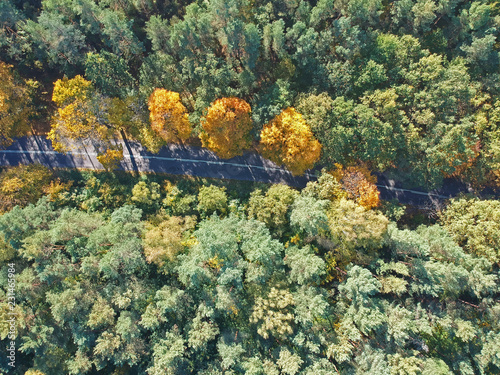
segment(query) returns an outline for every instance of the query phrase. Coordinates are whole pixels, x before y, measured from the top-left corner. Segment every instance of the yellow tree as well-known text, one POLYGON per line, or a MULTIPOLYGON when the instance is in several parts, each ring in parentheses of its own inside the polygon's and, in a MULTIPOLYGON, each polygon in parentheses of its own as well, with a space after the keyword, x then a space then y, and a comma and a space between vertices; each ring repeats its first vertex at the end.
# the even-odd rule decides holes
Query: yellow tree
POLYGON ((69 147, 68 140, 75 140, 89 138, 97 140, 102 140, 107 138, 108 134, 108 130, 106 126, 98 121, 98 119, 92 110, 91 97, 93 92, 93 88, 90 81, 86 80, 82 77, 78 75, 72 79, 65 78, 55 81, 52 100, 58 105, 57 114, 52 118, 51 129, 47 138, 52 139, 54 150, 62 152, 68 151, 69 147))
POLYGON ((151 128, 157 133, 167 142, 174 142, 185 141, 191 135, 192 129, 188 119, 188 115, 186 107, 182 104, 178 93, 162 89, 155 89, 149 98, 148 105, 150 113, 151 128))
POLYGON ((251 133, 252 128, 251 111, 251 107, 246 101, 234 97, 217 99, 208 109, 206 116, 202 121, 203 130, 200 135, 203 146, 208 148, 216 153, 220 158, 230 158, 238 155, 242 155, 243 149, 248 149, 251 145, 252 140, 251 133))
POLYGON ((114 123, 111 109, 117 107, 111 99, 100 96, 94 89, 91 82, 78 75, 72 79, 65 78, 55 82, 52 100, 58 105, 57 112, 52 121, 48 138, 52 140, 54 149, 60 152, 67 152, 75 141, 89 139, 97 141, 99 154, 98 159, 107 170, 115 166, 123 156, 120 146, 110 142, 117 131, 124 129, 121 122, 114 123))
POLYGON ((27 119, 30 110, 28 86, 16 81, 10 65, 0 62, 0 145, 5 146, 9 146, 12 142, 12 138, 21 136, 26 134, 29 130, 27 119))
POLYGON ((319 159, 321 151, 321 144, 315 139, 310 128, 305 121, 300 113, 296 112, 294 108, 291 107, 284 110, 266 125, 261 133, 260 150, 265 157, 273 161, 279 165, 284 165, 295 175, 303 174, 305 170, 312 168, 315 162, 319 159))

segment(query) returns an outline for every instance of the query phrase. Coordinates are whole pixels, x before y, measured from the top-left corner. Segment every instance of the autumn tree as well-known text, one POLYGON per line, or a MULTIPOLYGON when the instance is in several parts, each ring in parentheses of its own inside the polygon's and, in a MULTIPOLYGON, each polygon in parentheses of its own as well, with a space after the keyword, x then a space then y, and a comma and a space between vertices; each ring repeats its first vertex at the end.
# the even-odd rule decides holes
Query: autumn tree
POLYGON ((208 109, 206 115, 202 120, 202 125, 203 129, 200 135, 202 145, 215 152, 219 157, 228 159, 238 155, 242 155, 243 150, 248 149, 251 145, 252 140, 251 133, 252 128, 251 111, 251 107, 246 101, 234 97, 217 99, 208 109))
POLYGON ((148 103, 150 114, 151 127, 161 138, 167 142, 175 142, 184 141, 188 139, 191 133, 192 129, 188 119, 188 115, 186 107, 182 103, 178 93, 162 89, 157 89, 150 95, 148 103))
POLYGON ((343 190, 346 191, 348 198, 353 200, 364 208, 369 209, 379 206, 380 202, 380 193, 377 188, 376 183, 376 176, 372 175, 368 169, 364 166, 350 166, 346 168, 336 163, 336 169, 331 172, 331 173, 341 185, 343 190))
POLYGON ((28 165, 21 165, 4 170, 0 175, 0 206, 3 209, 9 209, 16 205, 24 206, 29 203, 35 203, 46 192, 50 185, 51 180, 53 176, 51 171, 39 164, 30 164, 28 165))
POLYGON ((9 146, 12 142, 12 138, 24 135, 29 131, 29 127, 27 119, 30 111, 28 86, 16 79, 11 66, 0 61, 0 146, 9 146))
POLYGON ((189 232, 195 227, 195 220, 190 216, 183 217, 175 216, 166 217, 159 225, 149 225, 145 234, 144 241, 144 252, 147 262, 156 264, 160 269, 164 270, 168 269, 167 265, 173 263, 176 259, 177 255, 182 252, 185 248, 183 241, 185 232, 189 232))
POLYGON ((48 138, 52 140, 54 149, 60 152, 66 152, 75 147, 75 142, 95 140, 98 153, 98 160, 108 169, 115 167, 123 156, 121 148, 112 141, 118 131, 123 131, 123 120, 115 122, 117 112, 124 113, 119 111, 121 100, 114 101, 99 94, 94 88, 91 82, 78 75, 71 79, 66 78, 55 81, 52 99, 58 106, 56 115, 53 117, 48 138))
POLYGON ((261 133, 260 149, 263 155, 279 165, 284 165, 295 175, 303 174, 305 170, 312 168, 315 162, 319 159, 321 150, 321 144, 316 140, 307 124, 300 113, 296 112, 294 108, 291 107, 284 110, 264 127, 261 133))
POLYGON ((99 139, 107 138, 107 127, 99 123, 98 119, 91 109, 92 107, 91 99, 94 91, 91 82, 86 80, 81 76, 77 75, 75 78, 71 79, 64 78, 55 82, 52 99, 58 107, 57 112, 53 119, 48 137, 53 142, 53 146, 56 151, 67 151, 70 147, 67 140, 75 140, 88 138, 99 139))

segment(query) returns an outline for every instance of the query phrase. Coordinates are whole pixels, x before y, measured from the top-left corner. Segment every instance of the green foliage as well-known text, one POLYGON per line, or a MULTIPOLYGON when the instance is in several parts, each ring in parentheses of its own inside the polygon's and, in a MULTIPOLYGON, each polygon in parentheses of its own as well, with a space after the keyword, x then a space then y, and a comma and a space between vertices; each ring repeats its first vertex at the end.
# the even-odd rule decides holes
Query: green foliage
POLYGON ((440 219, 443 226, 451 235, 457 243, 464 247, 469 252, 484 257, 490 261, 496 263, 500 263, 500 202, 496 200, 485 200, 460 198, 452 200, 446 208, 441 214, 440 219))
MULTIPOLYGON (((17 367, 12 371, 1 358, 0 371, 18 374, 274 374, 499 374, 500 305, 498 301, 499 222, 497 201, 459 198, 451 201, 439 215, 439 225, 400 230, 390 219, 412 228, 416 226, 410 210, 390 203, 369 211, 348 199, 343 180, 326 172, 300 192, 285 186, 244 185, 220 180, 214 187, 202 179, 180 180, 151 175, 44 170, 33 166, 4 170, 0 176, 0 193, 5 213, 0 216, 0 320, 7 320, 11 311, 7 300, 9 263, 16 267, 17 367)), ((146 99, 157 88, 175 91, 186 109, 196 136, 210 103, 224 97, 240 98, 251 105, 255 145, 264 124, 294 104, 322 146, 320 163, 327 170, 366 165, 371 171, 387 171, 390 177, 414 186, 439 187, 445 178, 457 178, 476 187, 500 185, 500 98, 498 4, 493 1, 378 0, 260 1, 236 0, 186 1, 46 0, 40 1, 0 1, 0 49, 4 70, 0 100, 3 144, 26 132, 28 121, 36 134, 43 133, 51 110, 50 94, 55 81, 53 124, 61 125, 54 140, 90 139, 102 141, 101 160, 112 159, 111 139, 118 134, 132 137, 156 153, 164 144, 149 126, 146 99), (11 72, 9 66, 15 66, 25 85, 11 72)), ((2 346, 8 347, 8 325, 1 326, 2 346)))
POLYGON ((100 54, 92 53, 88 53, 85 64, 85 75, 94 85, 99 90, 106 96, 125 98, 132 88, 133 82, 133 78, 128 71, 128 67, 125 60, 111 53, 104 51, 100 54))
POLYGON ((254 218, 266 224, 272 231, 272 233, 278 236, 282 236, 285 232, 287 227, 289 210, 291 206, 298 194, 296 191, 285 185, 273 185, 264 195, 260 189, 253 191, 249 200, 248 211, 249 218, 254 218))
POLYGON ((226 213, 228 206, 228 200, 225 187, 221 188, 211 185, 209 186, 203 186, 200 190, 197 197, 198 203, 197 209, 203 217, 209 216, 215 213, 222 214, 226 213))
POLYGON ((315 236, 319 234, 323 234, 328 228, 328 218, 326 212, 326 208, 329 202, 326 200, 317 200, 309 196, 301 196, 294 200, 290 217, 290 226, 294 229, 306 234, 308 236, 315 236))

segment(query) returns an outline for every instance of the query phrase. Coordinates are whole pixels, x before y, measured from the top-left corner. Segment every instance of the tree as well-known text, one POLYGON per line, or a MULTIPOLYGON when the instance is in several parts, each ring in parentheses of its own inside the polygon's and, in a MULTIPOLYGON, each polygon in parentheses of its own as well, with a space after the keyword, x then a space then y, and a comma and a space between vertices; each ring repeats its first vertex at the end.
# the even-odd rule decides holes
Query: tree
POLYGON ((132 76, 128 71, 128 67, 124 59, 106 51, 102 51, 101 53, 88 52, 85 64, 85 75, 95 86, 99 90, 106 96, 115 97, 119 97, 123 99, 130 93, 133 87, 134 80, 132 76))
POLYGON ((216 153, 219 157, 228 159, 238 155, 242 155, 243 151, 251 146, 252 139, 250 133, 252 129, 251 112, 251 107, 246 101, 233 97, 219 99, 212 103, 202 121, 203 130, 200 134, 200 138, 203 146, 208 148, 216 153))
POLYGON ((225 187, 220 188, 213 185, 201 187, 198 196, 198 210, 203 217, 211 216, 214 213, 225 214, 227 210, 227 202, 228 200, 225 187))
POLYGON ((8 210, 17 205, 24 206, 30 203, 35 203, 39 199, 48 191, 53 175, 47 168, 39 164, 30 164, 28 165, 21 165, 4 170, 0 175, 0 196, 1 206, 3 210, 8 210))
POLYGON ((335 204, 333 204, 329 214, 329 222, 331 237, 340 245, 340 249, 347 252, 350 257, 354 249, 363 249, 368 252, 371 252, 382 246, 387 229, 388 223, 388 219, 381 214, 364 208, 352 201, 343 198, 335 204))
POLYGON ((266 225, 276 236, 281 236, 287 231, 288 223, 288 216, 291 206, 298 194, 296 191, 285 185, 273 185, 264 195, 260 189, 254 190, 251 194, 248 206, 248 215, 250 218, 254 218, 266 224, 266 225))
POLYGON ((500 263, 500 201, 496 200, 485 200, 460 198, 452 200, 446 208, 440 215, 440 219, 441 223, 444 227, 456 241, 468 251, 480 256, 482 256, 495 263, 500 263))
POLYGON ((99 139, 101 140, 107 136, 107 131, 106 127, 101 125, 95 115, 91 110, 91 100, 93 93, 93 88, 91 82, 86 80, 82 76, 78 75, 71 79, 63 78, 65 79, 55 81, 52 99, 59 107, 51 125, 51 130, 48 136, 53 142, 54 149, 57 151, 65 151, 72 146, 67 145, 67 140, 75 140, 88 138, 99 139))
POLYGON ((132 194, 131 201, 137 204, 142 208, 149 208, 147 209, 156 208, 158 205, 161 197, 160 186, 159 184, 155 182, 140 181, 136 184, 135 184, 132 190, 132 194))
POLYGON ((29 20, 22 24, 21 28, 27 35, 30 39, 30 45, 35 55, 40 61, 47 62, 49 66, 58 66, 67 74, 73 74, 83 66, 85 54, 88 47, 86 43, 85 36, 75 23, 65 23, 65 18, 62 14, 43 10, 39 16, 36 22, 29 20))
POLYGON ((325 233, 328 228, 328 219, 326 213, 326 208, 330 202, 326 200, 318 200, 311 196, 301 195, 293 202, 292 209, 290 216, 290 224, 292 228, 309 236, 314 236, 325 233))
POLYGON ((181 103, 179 94, 174 92, 163 89, 156 89, 149 98, 148 104, 150 115, 151 126, 154 131, 161 136, 161 138, 167 142, 175 142, 184 141, 188 139, 191 133, 192 129, 188 119, 188 115, 186 107, 181 103))
POLYGON ((175 261, 177 257, 185 248, 183 241, 185 232, 191 232, 195 225, 193 217, 188 216, 184 217, 172 216, 167 218, 158 225, 150 225, 144 237, 144 253, 148 262, 156 264, 161 269, 168 269, 166 265, 175 261))
POLYGON ((260 149, 264 156, 275 162, 279 165, 284 165, 295 175, 303 174, 305 170, 312 168, 315 162, 319 160, 321 149, 321 144, 314 137, 309 127, 300 113, 296 112, 294 108, 291 107, 284 110, 270 122, 265 125, 261 133, 260 149))
POLYGON ((90 140, 97 141, 94 145, 97 149, 99 159, 107 169, 113 168, 123 156, 122 148, 114 142, 114 137, 118 131, 123 131, 124 122, 112 122, 118 109, 117 102, 112 100, 107 100, 96 92, 91 82, 86 80, 82 76, 78 75, 71 79, 66 78, 55 81, 52 99, 58 106, 57 113, 53 118, 48 138, 52 140, 54 149, 60 153, 79 146, 77 142, 84 142, 90 140))
POLYGON ((371 209, 380 205, 380 193, 375 185, 376 181, 376 176, 373 176, 367 168, 363 166, 351 166, 344 169, 341 165, 337 164, 336 169, 330 172, 341 185, 343 190, 347 192, 347 197, 354 200, 359 205, 367 209, 371 209))
POLYGON ((27 86, 23 83, 15 76, 11 66, 0 61, 0 145, 5 147, 11 145, 13 137, 19 137, 24 135, 29 131, 28 118, 30 111, 30 93, 27 86))

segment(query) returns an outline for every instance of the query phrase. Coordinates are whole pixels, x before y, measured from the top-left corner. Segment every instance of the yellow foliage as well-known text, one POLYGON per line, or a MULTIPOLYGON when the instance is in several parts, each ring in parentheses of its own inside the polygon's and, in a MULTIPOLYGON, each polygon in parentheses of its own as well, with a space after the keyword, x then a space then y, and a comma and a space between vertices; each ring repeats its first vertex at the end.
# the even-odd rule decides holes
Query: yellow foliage
POLYGON ((347 197, 354 200, 361 206, 367 209, 378 207, 380 203, 380 193, 376 186, 376 176, 373 176, 369 170, 364 166, 352 166, 345 168, 339 164, 335 164, 336 168, 334 171, 330 172, 341 185, 343 190, 347 193, 347 197))
POLYGON ((217 271, 218 271, 223 267, 224 261, 223 259, 219 259, 217 254, 215 256, 211 258, 207 261, 207 265, 211 268, 217 271))
POLYGON ((148 262, 153 263, 162 268, 168 263, 174 262, 178 254, 182 252, 185 247, 197 243, 193 238, 183 241, 185 231, 191 232, 195 226, 196 222, 191 216, 182 217, 172 216, 167 218, 158 225, 153 226, 151 225, 145 235, 144 242, 144 253, 148 262))
POLYGON ((215 152, 220 158, 231 158, 238 155, 242 155, 243 150, 250 148, 252 140, 250 133, 252 129, 251 112, 251 106, 245 101, 238 98, 231 97, 216 100, 208 109, 206 116, 202 121, 203 130, 200 135, 202 145, 215 152))
POLYGON ((321 144, 315 139, 310 128, 305 121, 300 113, 296 112, 294 108, 290 107, 283 111, 265 126, 261 133, 261 139, 260 148, 263 155, 279 165, 283 164, 295 175, 303 174, 305 170, 312 168, 315 163, 319 159, 321 150, 321 144))
POLYGON ((113 128, 118 129, 127 129, 131 125, 133 114, 129 107, 127 102, 119 98, 107 98, 108 110, 107 117, 109 121, 113 128))
POLYGON ((300 242, 300 238, 299 234, 297 234, 293 236, 290 240, 290 242, 292 242, 294 244, 298 244, 300 242))
POLYGON ((71 181, 67 183, 63 183, 59 180, 61 179, 51 180, 50 184, 43 189, 44 194, 45 194, 49 195, 49 199, 52 201, 58 201, 63 193, 68 192, 72 184, 72 181, 71 181))
POLYGON ((0 62, 0 143, 3 147, 12 144, 12 137, 16 137, 24 135, 30 130, 26 120, 31 109, 28 103, 29 94, 27 85, 17 83, 15 79, 10 65, 0 62))
POLYGON ((27 165, 21 165, 4 170, 0 175, 0 200, 2 209, 7 210, 18 204, 23 205, 30 203, 35 203, 44 193, 44 191, 49 184, 52 178, 52 172, 45 167, 39 164, 31 164, 27 165))
POLYGON ((186 107, 181 103, 179 94, 174 92, 163 89, 156 89, 149 98, 148 106, 150 113, 151 128, 157 133, 167 142, 177 142, 187 140, 191 134, 192 129, 188 119, 188 115, 186 107))
POLYGON ((91 82, 86 80, 82 76, 78 75, 72 79, 64 78, 56 81, 54 85, 54 89, 52 99, 57 105, 61 107, 73 102, 78 101, 85 102, 91 93, 92 87, 91 82))
POLYGON ((101 163, 106 170, 112 170, 118 167, 119 163, 123 158, 123 151, 120 147, 120 149, 107 149, 106 152, 97 156, 97 160, 101 163))
POLYGON ((25 372, 25 375, 44 375, 46 374, 38 370, 33 369, 29 369, 29 370, 25 372))
MULTIPOLYGON (((77 76, 71 80, 66 78, 55 82, 53 96, 53 100, 59 107, 56 114, 52 119, 51 130, 48 135, 48 139, 52 140, 54 149, 59 152, 66 152, 70 147, 70 140, 92 139, 108 145, 111 149, 98 156, 98 160, 109 170, 122 156, 122 152, 112 148, 110 141, 112 135, 117 129, 108 120, 124 114, 115 108, 120 105, 116 101, 99 98, 92 98, 93 90, 91 83, 80 76, 77 76), (115 112, 105 113, 109 106, 115 110, 115 112)), ((118 125, 123 126, 120 122, 118 125)))

